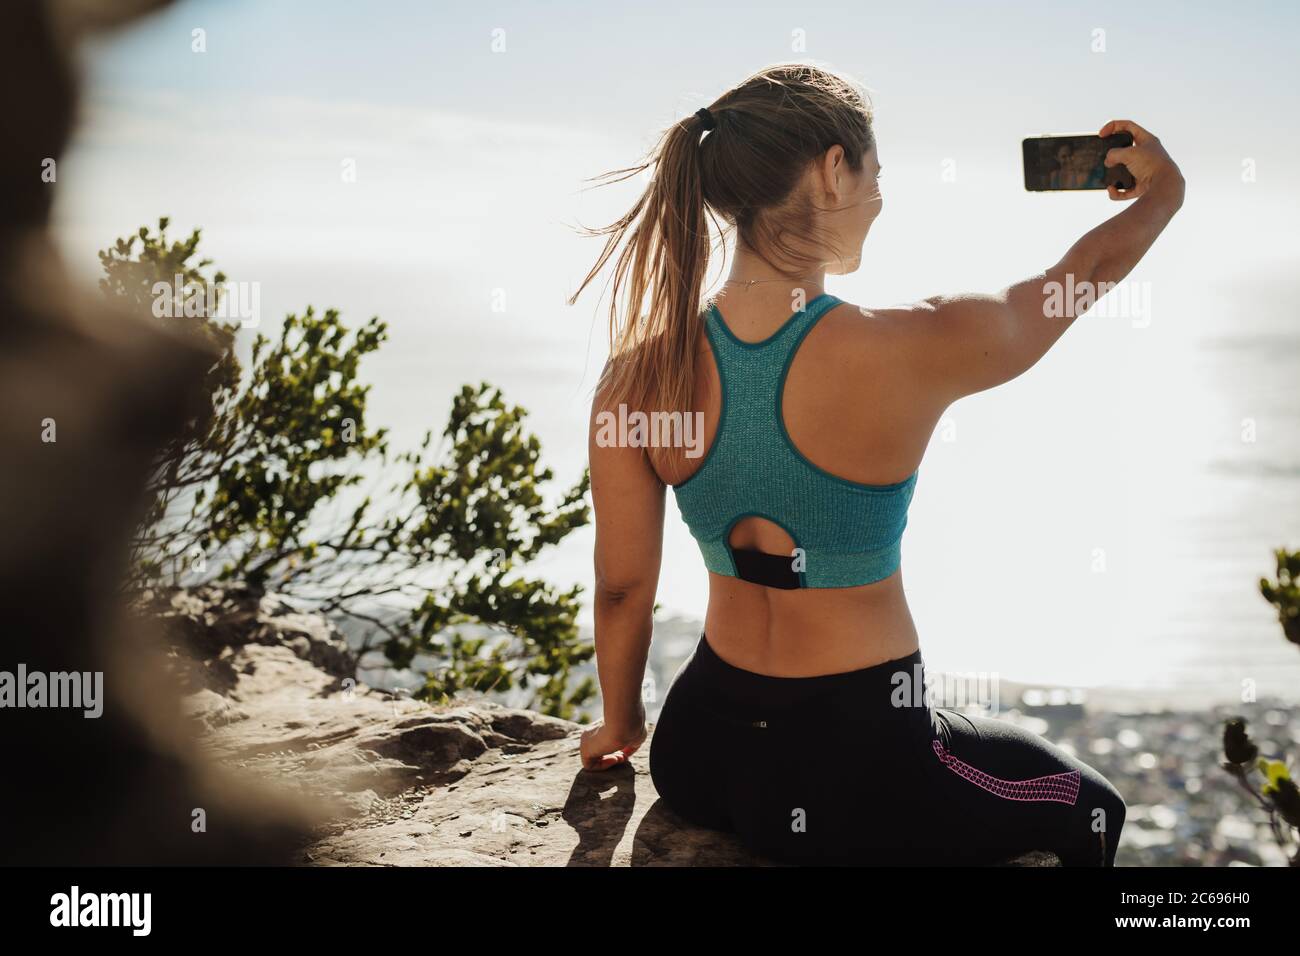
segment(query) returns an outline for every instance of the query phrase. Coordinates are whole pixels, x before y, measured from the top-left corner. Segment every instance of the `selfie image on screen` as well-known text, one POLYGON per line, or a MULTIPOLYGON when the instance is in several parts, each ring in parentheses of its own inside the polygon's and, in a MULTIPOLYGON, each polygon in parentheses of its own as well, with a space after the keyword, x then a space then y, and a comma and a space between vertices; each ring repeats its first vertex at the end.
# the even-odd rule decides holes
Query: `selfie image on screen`
POLYGON ((1025 170, 1026 188, 1032 190, 1069 190, 1106 188, 1104 160, 1108 145, 1097 136, 1073 137, 1047 137, 1025 142, 1025 170))

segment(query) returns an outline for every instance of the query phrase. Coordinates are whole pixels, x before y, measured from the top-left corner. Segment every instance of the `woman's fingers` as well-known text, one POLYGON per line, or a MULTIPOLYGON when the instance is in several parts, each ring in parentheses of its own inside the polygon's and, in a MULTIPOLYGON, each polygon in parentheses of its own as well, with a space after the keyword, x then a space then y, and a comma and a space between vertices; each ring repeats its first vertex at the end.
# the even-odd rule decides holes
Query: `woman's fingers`
POLYGON ((625 751, 617 751, 613 753, 594 757, 584 763, 587 769, 603 771, 607 770, 624 763, 627 761, 628 755, 625 751))
POLYGON ((1148 131, 1133 121, 1120 119, 1122 120, 1112 120, 1103 126, 1098 135, 1104 138, 1120 131, 1129 132, 1133 137, 1134 145, 1141 145, 1147 141, 1154 138, 1148 131))
POLYGON ((1107 151, 1104 158, 1104 165, 1110 167, 1121 164, 1126 164, 1136 155, 1137 151, 1136 147, 1116 147, 1107 151))

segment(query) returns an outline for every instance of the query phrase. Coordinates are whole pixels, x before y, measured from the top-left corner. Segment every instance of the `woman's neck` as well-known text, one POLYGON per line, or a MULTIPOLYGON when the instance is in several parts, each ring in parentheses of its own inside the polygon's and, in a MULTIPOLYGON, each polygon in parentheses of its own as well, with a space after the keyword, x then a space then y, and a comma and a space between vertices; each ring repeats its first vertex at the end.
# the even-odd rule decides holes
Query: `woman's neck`
POLYGON ((762 293, 764 298, 780 295, 792 298, 801 292, 808 300, 824 293, 825 269, 820 267, 779 271, 751 250, 742 247, 737 249, 728 277, 721 291, 730 295, 740 295, 762 293))

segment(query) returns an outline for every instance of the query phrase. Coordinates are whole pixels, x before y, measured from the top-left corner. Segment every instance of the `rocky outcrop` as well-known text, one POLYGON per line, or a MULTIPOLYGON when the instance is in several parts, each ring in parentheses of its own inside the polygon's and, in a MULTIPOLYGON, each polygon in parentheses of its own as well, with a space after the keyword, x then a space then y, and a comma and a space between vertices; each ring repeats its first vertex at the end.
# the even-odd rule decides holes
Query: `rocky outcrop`
MULTIPOLYGON (((175 670, 188 685, 187 712, 201 725, 208 754, 223 765, 325 801, 327 813, 300 856, 303 863, 325 865, 420 866, 439 865, 765 865, 726 834, 694 827, 677 818, 655 794, 642 751, 628 766, 598 774, 579 768, 579 724, 483 701, 456 707, 434 707, 351 682, 347 646, 325 620, 297 613, 277 598, 211 588, 153 594, 153 611, 165 621, 175 670)), ((1014 865, 1057 865, 1051 855, 1030 855, 1014 865)))
POLYGON ((276 595, 258 594, 243 586, 222 587, 205 586, 192 589, 172 588, 146 592, 136 604, 142 615, 160 621, 182 687, 188 691, 205 688, 224 693, 232 689, 238 679, 229 660, 238 649, 250 644, 287 648, 293 655, 334 678, 340 690, 345 689, 343 682, 356 677, 357 659, 334 627, 320 615, 300 613, 276 595))
POLYGON ((725 834, 694 828, 675 818, 655 795, 643 757, 618 770, 592 774, 579 767, 579 724, 484 701, 457 707, 436 707, 389 694, 351 681, 352 658, 339 634, 318 616, 298 614, 281 600, 236 589, 205 588, 152 593, 145 609, 163 620, 173 669, 188 691, 185 710, 202 728, 207 755, 226 766, 326 804, 326 815, 300 859, 318 865, 729 865, 761 863, 725 834))

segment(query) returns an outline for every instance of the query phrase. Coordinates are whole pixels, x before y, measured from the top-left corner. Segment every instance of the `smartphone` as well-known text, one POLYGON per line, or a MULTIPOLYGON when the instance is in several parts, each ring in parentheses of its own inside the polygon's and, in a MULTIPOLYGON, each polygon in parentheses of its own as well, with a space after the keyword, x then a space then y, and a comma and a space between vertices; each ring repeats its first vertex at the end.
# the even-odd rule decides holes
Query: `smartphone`
POLYGON ((1060 135, 1025 138, 1022 143, 1025 189, 1029 191, 1102 190, 1113 184, 1122 191, 1132 190, 1137 182, 1124 165, 1105 167, 1104 159, 1109 149, 1132 146, 1132 135, 1126 132, 1117 132, 1104 139, 1094 134, 1060 135))

